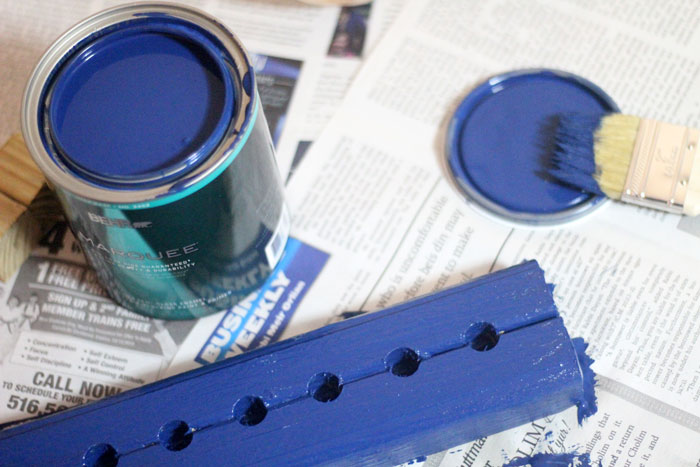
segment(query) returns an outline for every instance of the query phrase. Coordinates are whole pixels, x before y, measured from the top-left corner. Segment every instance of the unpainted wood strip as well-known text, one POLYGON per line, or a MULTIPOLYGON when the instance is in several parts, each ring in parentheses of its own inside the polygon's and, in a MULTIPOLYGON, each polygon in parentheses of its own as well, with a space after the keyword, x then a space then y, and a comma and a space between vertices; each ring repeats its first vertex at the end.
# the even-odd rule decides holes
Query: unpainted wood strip
POLYGON ((4 193, 8 197, 26 206, 28 206, 41 188, 45 180, 42 174, 32 159, 20 135, 14 134, 0 150, 0 193, 4 193))
POLYGON ((0 281, 6 281, 10 279, 15 272, 27 258, 39 240, 41 232, 40 224, 29 211, 25 211, 9 228, 0 238, 0 281))
POLYGON ((27 206, 21 204, 2 193, 0 193, 0 236, 1 238, 10 227, 26 210, 27 206))

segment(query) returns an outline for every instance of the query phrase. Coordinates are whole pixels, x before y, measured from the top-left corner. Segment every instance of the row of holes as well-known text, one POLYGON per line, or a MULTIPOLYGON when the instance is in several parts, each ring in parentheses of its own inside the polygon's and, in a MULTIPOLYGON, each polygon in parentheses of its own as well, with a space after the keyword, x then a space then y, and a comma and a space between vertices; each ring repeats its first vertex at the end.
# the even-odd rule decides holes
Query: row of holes
MULTIPOLYGON (((329 402, 338 398, 342 391, 343 386, 338 376, 327 372, 322 372, 312 376, 307 385, 307 391, 309 395, 319 402, 329 402)), ((193 437, 193 432, 185 421, 174 420, 165 424, 160 429, 158 435, 158 442, 167 449, 173 451, 179 451, 189 446, 193 437)), ((233 418, 245 426, 254 426, 263 421, 267 414, 268 410, 263 400, 256 396, 244 396, 235 403, 233 409, 233 418)), ((388 353, 384 360, 386 369, 391 373, 400 377, 407 377, 413 375, 418 369, 421 360, 419 356, 414 350, 407 348, 398 348, 388 353)), ((499 340, 499 336, 494 327, 488 323, 476 323, 471 325, 465 336, 465 344, 478 351, 486 351, 495 347, 499 340)), ((119 455, 114 447, 106 443, 91 446, 86 452, 83 458, 83 465, 87 467, 113 467, 117 465, 119 455)))

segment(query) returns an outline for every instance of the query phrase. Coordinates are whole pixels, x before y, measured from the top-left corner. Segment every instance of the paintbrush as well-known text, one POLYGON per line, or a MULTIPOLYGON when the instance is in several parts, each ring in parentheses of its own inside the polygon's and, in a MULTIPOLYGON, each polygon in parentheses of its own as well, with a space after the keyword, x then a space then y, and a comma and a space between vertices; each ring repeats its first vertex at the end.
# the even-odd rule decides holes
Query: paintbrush
POLYGON ((599 115, 577 114, 565 114, 558 116, 558 126, 555 133, 555 146, 550 174, 562 182, 589 192, 634 204, 678 214, 693 216, 700 214, 700 157, 697 150, 700 130, 624 114, 612 113, 599 115))

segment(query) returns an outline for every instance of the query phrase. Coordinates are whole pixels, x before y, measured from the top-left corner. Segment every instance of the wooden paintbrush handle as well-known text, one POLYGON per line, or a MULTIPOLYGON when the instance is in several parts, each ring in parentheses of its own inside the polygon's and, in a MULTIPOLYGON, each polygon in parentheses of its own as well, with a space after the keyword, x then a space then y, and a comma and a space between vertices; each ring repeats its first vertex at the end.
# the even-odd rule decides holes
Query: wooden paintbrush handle
POLYGON ((696 150, 695 156, 688 181, 685 201, 683 210, 683 214, 691 216, 695 216, 700 215, 700 150, 696 150))

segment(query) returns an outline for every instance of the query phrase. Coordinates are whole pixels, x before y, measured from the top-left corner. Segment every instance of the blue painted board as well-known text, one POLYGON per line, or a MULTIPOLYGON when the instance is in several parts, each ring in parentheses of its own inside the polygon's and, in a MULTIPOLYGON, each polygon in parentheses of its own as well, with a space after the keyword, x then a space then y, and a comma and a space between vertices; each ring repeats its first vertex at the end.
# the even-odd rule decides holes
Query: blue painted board
POLYGON ((166 458, 176 463, 199 458, 222 458, 236 453, 235 465, 313 465, 331 463, 347 465, 374 463, 385 465, 396 464, 515 426, 574 405, 580 395, 581 379, 575 354, 560 318, 505 335, 491 351, 481 352, 465 347, 422 362, 414 375, 399 377, 387 372, 345 385, 337 400, 322 403, 310 398, 270 412, 259 425, 243 426, 238 423, 224 424, 208 431, 208 442, 193 443, 185 450, 164 456, 162 446, 154 446, 126 458, 130 461, 123 465, 148 465, 166 458), (504 360, 516 363, 503 365, 504 360), (529 366, 535 370, 521 371, 529 366))
POLYGON ((0 463, 52 463, 58 465, 80 463, 91 446, 103 447, 103 462, 111 457, 121 465, 190 463, 205 459, 225 465, 402 462, 553 413, 584 400, 584 382, 578 356, 553 303, 550 286, 535 262, 529 262, 448 290, 375 313, 368 314, 101 401, 0 432, 0 463))

